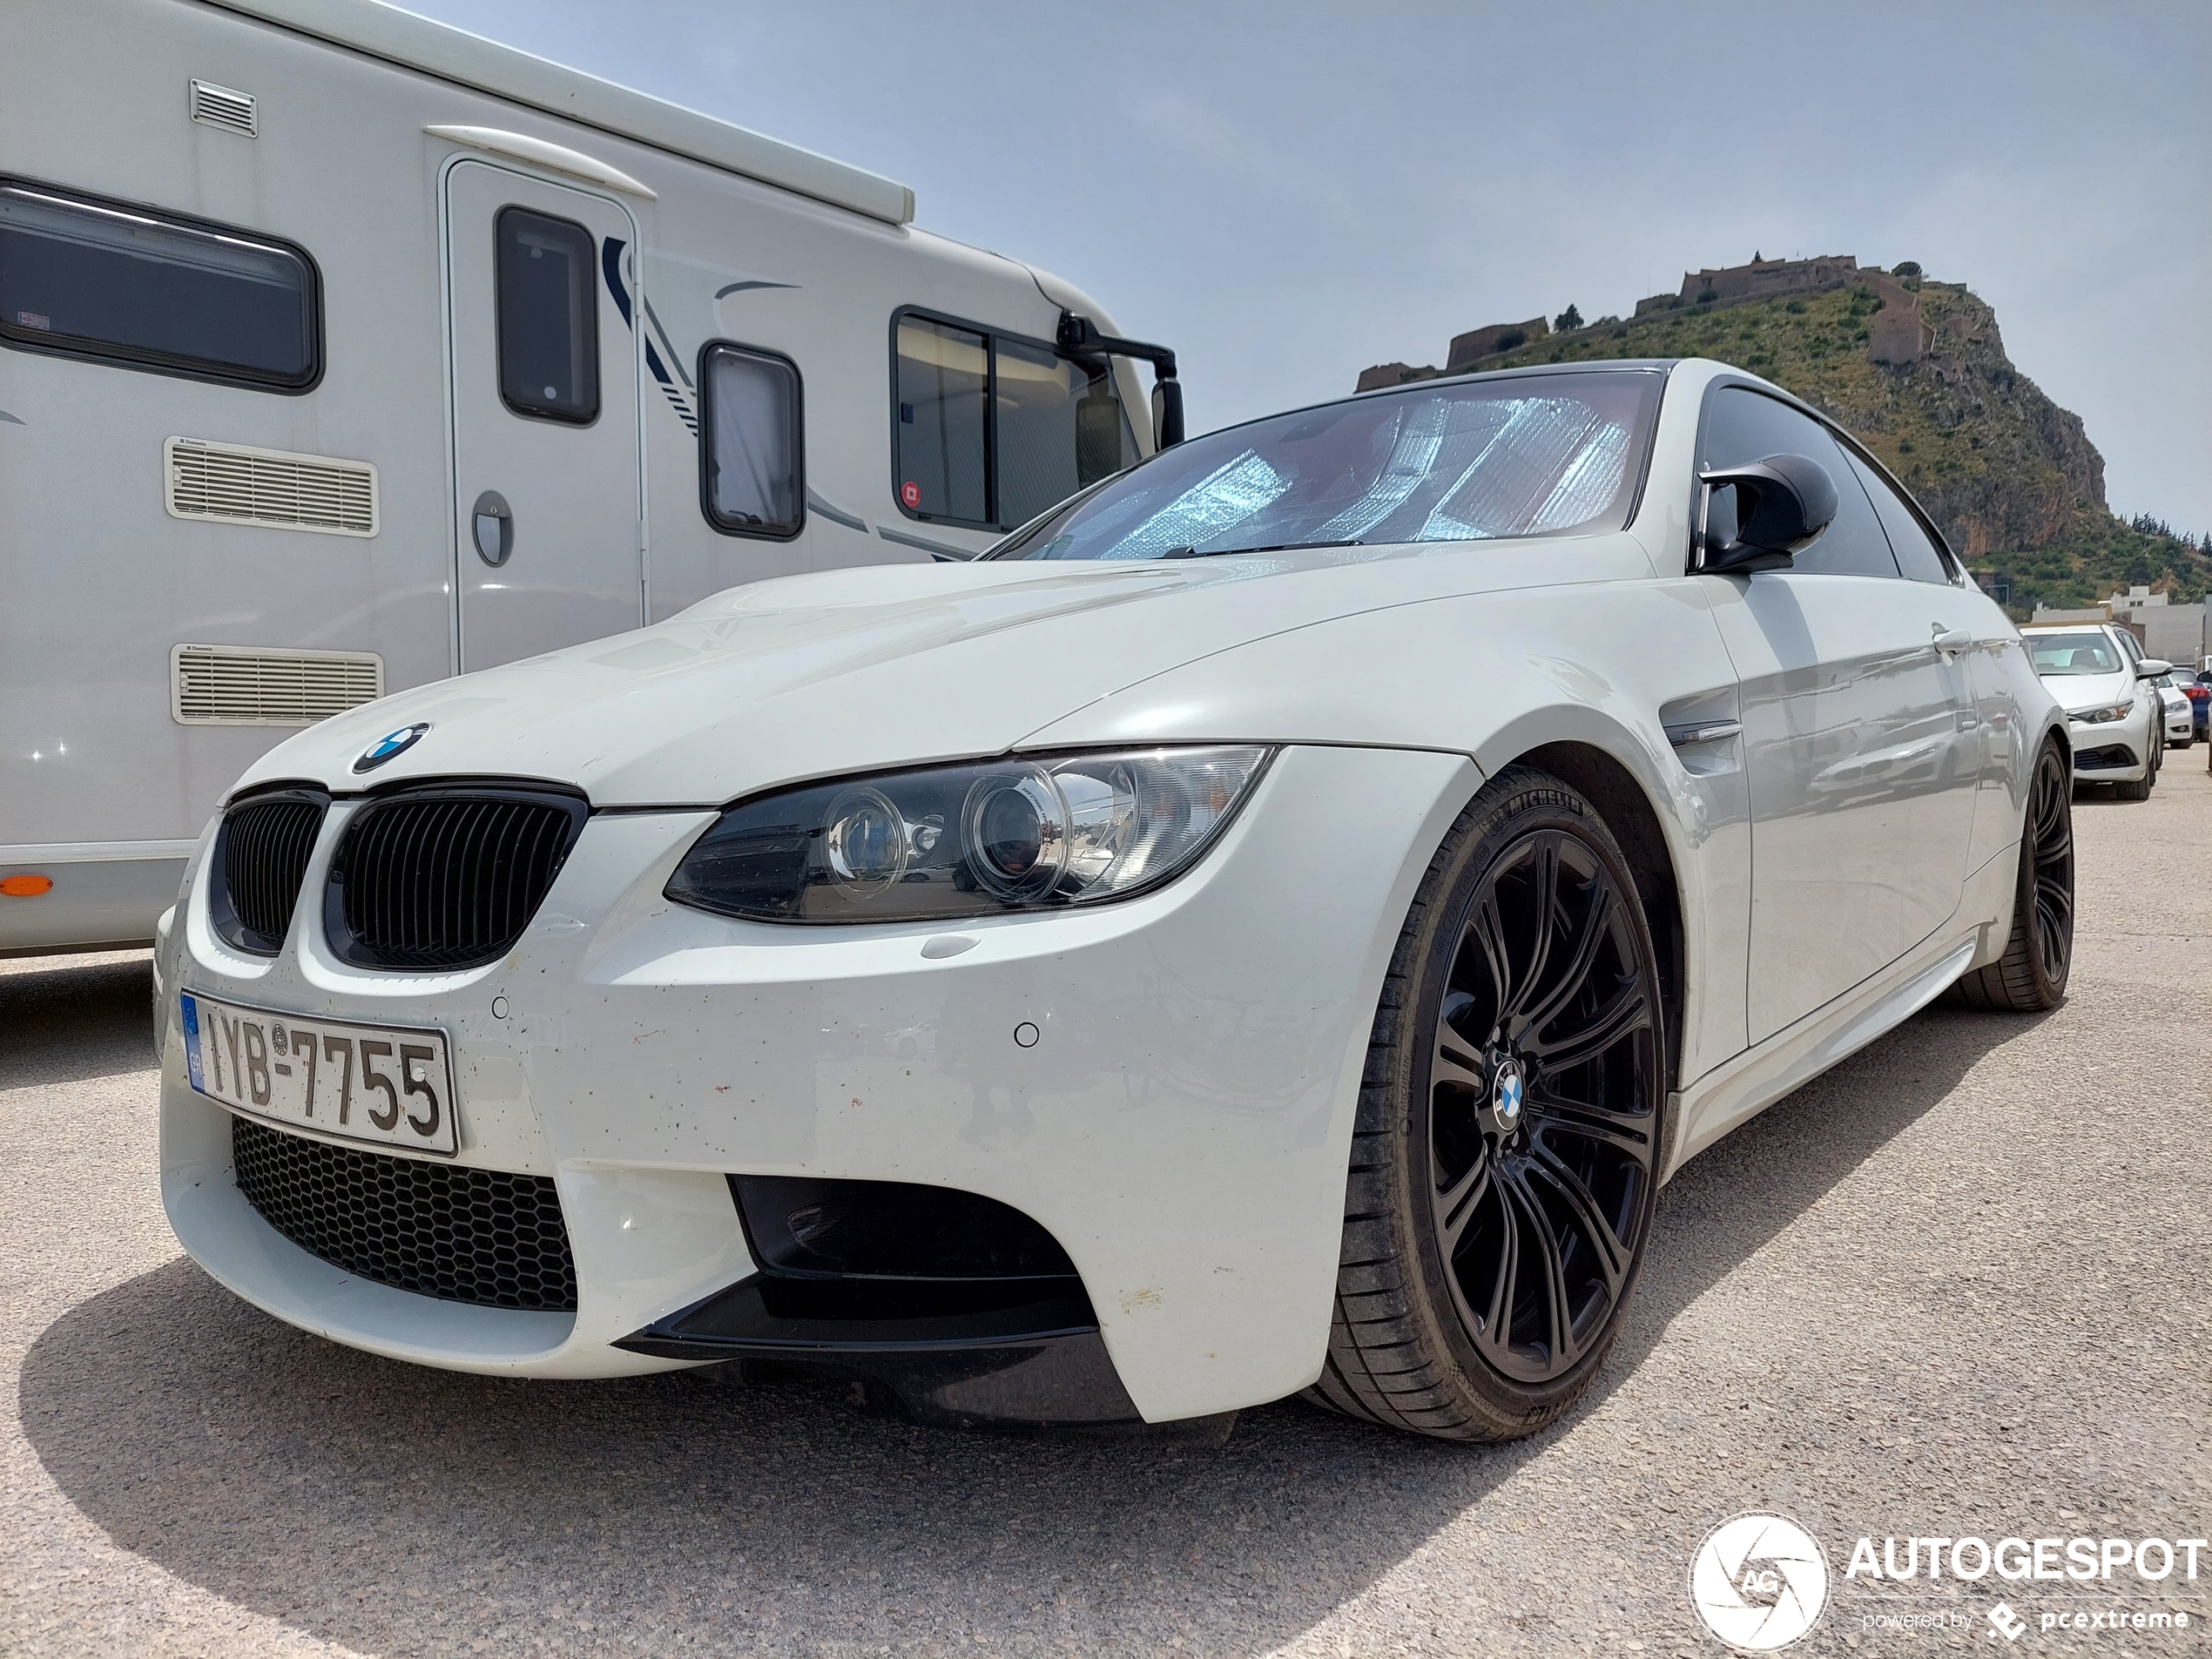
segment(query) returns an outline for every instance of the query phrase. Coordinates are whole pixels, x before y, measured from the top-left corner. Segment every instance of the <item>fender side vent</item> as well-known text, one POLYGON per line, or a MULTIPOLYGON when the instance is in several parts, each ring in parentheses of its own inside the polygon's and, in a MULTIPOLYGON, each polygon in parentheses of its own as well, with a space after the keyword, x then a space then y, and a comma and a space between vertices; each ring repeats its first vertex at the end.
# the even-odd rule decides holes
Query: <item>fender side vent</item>
POLYGON ((375 536, 379 528, 377 471, 370 463, 171 436, 164 444, 165 501, 170 515, 179 519, 243 524, 363 537, 375 536))
POLYGON ((383 696, 384 664, 377 654, 180 644, 172 649, 172 718, 180 725, 303 726, 383 696))
POLYGON ((251 94, 194 79, 190 82, 190 112, 192 120, 251 138, 258 136, 256 98, 251 94))

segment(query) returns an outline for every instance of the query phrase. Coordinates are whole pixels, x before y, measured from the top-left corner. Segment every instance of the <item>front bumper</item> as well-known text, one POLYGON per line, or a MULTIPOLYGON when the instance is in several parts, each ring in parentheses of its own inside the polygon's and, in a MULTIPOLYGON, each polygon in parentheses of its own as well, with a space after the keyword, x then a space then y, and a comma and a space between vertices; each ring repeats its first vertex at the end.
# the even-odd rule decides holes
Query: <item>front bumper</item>
POLYGON ((2091 723, 2069 718, 2068 738, 2074 758, 2074 776, 2082 782, 2134 782, 2147 776, 2148 765, 2147 755, 2151 743, 2164 741, 2155 727, 2147 732, 2140 718, 2128 720, 2091 723))
POLYGON ((283 954, 271 962, 239 956, 212 934, 198 880, 164 950, 162 1127, 164 1200, 185 1247, 222 1283, 284 1319, 369 1351, 456 1369, 555 1378, 620 1375, 683 1364, 684 1347, 636 1340, 755 1273, 726 1179, 731 1173, 927 1184, 986 1195, 1042 1223, 1074 1262, 1119 1386, 1148 1421, 1210 1415, 1290 1394, 1318 1375, 1335 1284, 1352 1117, 1377 995, 1406 907, 1430 853, 1479 779, 1464 758, 1413 752, 1293 746, 1280 755, 1220 845, 1161 892, 1087 912, 851 929, 781 927, 706 915, 662 899, 665 880, 711 813, 605 813, 590 820, 522 941, 496 966, 446 976, 368 973, 337 961, 318 936, 316 899, 348 805, 329 813, 283 954), (454 1042, 464 1163, 552 1177, 569 1229, 578 1288, 573 1314, 444 1302, 352 1277, 285 1240, 244 1200, 230 1174, 228 1115, 188 1086, 175 1000, 180 988, 302 1015, 444 1027, 454 1042), (923 943, 954 934, 974 943, 925 958, 923 943))

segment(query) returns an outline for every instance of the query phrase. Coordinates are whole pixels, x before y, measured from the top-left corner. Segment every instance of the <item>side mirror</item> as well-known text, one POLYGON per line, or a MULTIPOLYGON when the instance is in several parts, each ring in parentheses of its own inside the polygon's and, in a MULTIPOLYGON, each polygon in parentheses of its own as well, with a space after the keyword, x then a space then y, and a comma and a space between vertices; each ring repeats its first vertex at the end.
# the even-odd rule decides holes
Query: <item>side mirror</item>
POLYGON ((1824 465, 1807 456, 1779 453, 1728 470, 1704 472, 1698 569, 1702 573, 1741 574, 1791 566, 1794 554, 1811 543, 1833 523, 1839 503, 1836 485, 1824 465))
POLYGON ((1179 381, 1170 378, 1156 379, 1152 395, 1152 411, 1157 450, 1163 450, 1184 442, 1184 421, 1182 388, 1179 381))
POLYGON ((2135 677, 2140 679, 2155 679, 2173 671, 2173 664, 2169 662, 2158 659, 2146 658, 2137 662, 2135 668, 2135 677))

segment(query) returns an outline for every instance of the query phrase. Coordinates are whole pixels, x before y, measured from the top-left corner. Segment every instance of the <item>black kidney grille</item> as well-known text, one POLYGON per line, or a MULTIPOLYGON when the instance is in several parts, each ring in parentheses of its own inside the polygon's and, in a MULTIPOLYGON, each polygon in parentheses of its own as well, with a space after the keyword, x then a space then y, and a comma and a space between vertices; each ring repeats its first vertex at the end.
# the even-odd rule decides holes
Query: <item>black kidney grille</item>
POLYGON ((258 953, 273 954, 281 947, 322 819, 324 806, 321 801, 287 798, 251 802, 233 808, 225 819, 221 866, 224 891, 233 925, 221 929, 231 943, 258 953))
POLYGON ((486 794, 404 798, 370 806, 349 826, 333 869, 340 900, 334 944, 355 964, 395 968, 449 969, 478 966, 498 959, 519 937, 550 887, 587 810, 583 802, 543 796, 486 794))
POLYGON ((233 1120, 233 1166, 238 1187, 258 1213, 283 1236, 310 1253, 358 1277, 441 1299, 504 1308, 573 1312, 577 1305, 574 1265, 554 1183, 550 1178, 454 1166, 343 1148, 292 1136, 235 1116, 233 1120))

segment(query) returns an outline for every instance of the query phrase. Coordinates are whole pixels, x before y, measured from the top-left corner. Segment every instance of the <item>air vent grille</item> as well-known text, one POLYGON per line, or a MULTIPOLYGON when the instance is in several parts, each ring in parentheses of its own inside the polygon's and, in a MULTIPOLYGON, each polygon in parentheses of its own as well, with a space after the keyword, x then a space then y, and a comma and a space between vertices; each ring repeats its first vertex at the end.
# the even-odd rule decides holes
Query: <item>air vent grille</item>
POLYGON ((257 137, 257 105, 253 95, 195 79, 190 82, 191 119, 248 138, 257 137))
POLYGON ((374 654, 183 644, 172 650, 172 718, 180 725, 305 726, 384 695, 382 658, 374 654))
POLYGON ((368 463, 172 436, 163 446, 168 513, 179 519, 236 523, 366 537, 376 536, 379 527, 377 473, 368 463))

